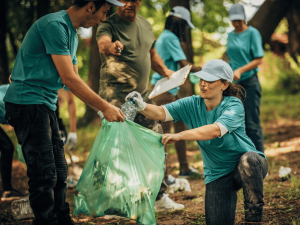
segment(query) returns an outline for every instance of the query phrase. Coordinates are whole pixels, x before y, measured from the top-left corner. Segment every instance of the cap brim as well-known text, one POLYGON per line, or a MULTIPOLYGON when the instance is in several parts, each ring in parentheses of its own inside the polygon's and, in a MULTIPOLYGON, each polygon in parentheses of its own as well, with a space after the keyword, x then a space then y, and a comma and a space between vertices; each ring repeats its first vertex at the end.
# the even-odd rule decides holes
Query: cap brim
POLYGON ((116 0, 106 0, 106 2, 108 2, 114 5, 119 6, 124 6, 124 4, 116 0))
POLYGON ((198 72, 197 72, 191 75, 196 76, 206 81, 211 82, 216 81, 222 79, 214 75, 208 73, 204 71, 200 71, 198 72))
POLYGON ((194 29, 195 27, 192 23, 191 21, 187 21, 188 25, 190 29, 194 29))
POLYGON ((245 20, 245 16, 241 14, 232 14, 234 15, 229 15, 229 19, 230 21, 239 20, 245 20))

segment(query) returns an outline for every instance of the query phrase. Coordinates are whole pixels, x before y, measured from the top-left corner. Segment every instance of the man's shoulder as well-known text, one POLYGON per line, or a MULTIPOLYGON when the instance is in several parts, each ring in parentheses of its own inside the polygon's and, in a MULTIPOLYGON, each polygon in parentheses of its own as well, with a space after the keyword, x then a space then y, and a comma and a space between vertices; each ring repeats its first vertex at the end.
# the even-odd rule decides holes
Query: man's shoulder
POLYGON ((151 26, 150 22, 145 18, 140 15, 137 14, 137 15, 136 19, 141 22, 150 26, 151 26))
POLYGON ((66 21, 64 17, 66 16, 66 11, 62 11, 64 10, 55 13, 51 13, 44 16, 39 19, 36 23, 37 23, 40 30, 41 30, 45 27, 50 24, 54 26, 57 25, 62 24, 66 26, 68 26, 66 21))

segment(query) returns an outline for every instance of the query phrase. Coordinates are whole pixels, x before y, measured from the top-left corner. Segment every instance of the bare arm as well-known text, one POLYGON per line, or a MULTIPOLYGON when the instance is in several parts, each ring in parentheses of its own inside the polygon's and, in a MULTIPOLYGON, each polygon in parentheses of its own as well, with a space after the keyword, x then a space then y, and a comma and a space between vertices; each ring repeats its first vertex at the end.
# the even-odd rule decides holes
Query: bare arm
POLYGON ((146 104, 146 107, 144 111, 140 111, 144 116, 150 119, 160 121, 165 121, 166 117, 165 111, 164 110, 162 106, 158 106, 150 104, 146 104))
POLYGON ((174 71, 168 69, 161 58, 158 54, 156 50, 154 48, 150 50, 151 60, 151 68, 156 72, 161 75, 161 76, 170 78, 174 71))
POLYGON ((208 125, 197 128, 191 130, 187 130, 176 134, 164 134, 162 138, 162 142, 164 145, 176 142, 177 141, 183 140, 190 141, 199 141, 210 140, 221 136, 221 132, 220 127, 216 124, 210 124, 212 125, 208 125))
POLYGON ((190 63, 186 60, 182 60, 178 61, 178 62, 181 68, 186 66, 187 65, 192 65, 191 72, 197 72, 202 70, 202 68, 198 66, 196 66, 191 63, 190 63))
POLYGON ((105 101, 100 97, 80 78, 74 71, 72 60, 70 55, 52 55, 51 56, 63 83, 79 98, 87 104, 97 110, 101 110, 103 112, 104 116, 109 122, 116 121, 124 121, 124 116, 120 109, 110 104, 105 101))
POLYGON ((253 60, 249 63, 244 66, 239 68, 234 71, 234 80, 236 81, 240 79, 242 73, 244 73, 248 71, 252 70, 262 63, 262 57, 258 58, 257 58, 253 60))
POLYGON ((113 55, 120 56, 122 51, 124 47, 122 43, 120 41, 112 42, 112 38, 106 35, 100 38, 97 43, 98 43, 99 52, 106 56, 113 55))

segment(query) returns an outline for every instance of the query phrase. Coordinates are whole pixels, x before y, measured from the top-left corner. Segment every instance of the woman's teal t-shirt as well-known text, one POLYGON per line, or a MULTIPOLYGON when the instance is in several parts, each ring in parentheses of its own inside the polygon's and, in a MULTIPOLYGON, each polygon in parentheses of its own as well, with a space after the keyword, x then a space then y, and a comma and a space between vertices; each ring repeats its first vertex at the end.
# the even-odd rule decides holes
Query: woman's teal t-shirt
POLYGON ((11 83, 4 98, 4 102, 9 102, 17 104, 44 104, 49 108, 54 111, 56 110, 56 106, 58 90, 64 86, 50 54, 59 55, 70 55, 72 60, 73 64, 77 64, 76 54, 78 43, 77 31, 73 27, 72 22, 67 12, 63 10, 56 13, 49 14, 41 18, 34 23, 27 33, 18 52, 12 72, 11 83))
MULTIPOLYGON (((179 38, 172 32, 168 30, 164 30, 157 40, 155 46, 155 48, 157 52, 164 62, 168 69, 175 71, 179 70, 179 66, 178 61, 185 60, 186 60, 186 57, 181 47, 179 38)), ((163 77, 157 73, 156 73, 152 75, 151 85, 155 85, 156 84, 158 80, 162 79, 163 77)), ((168 92, 176 96, 179 90, 179 87, 177 87, 172 89, 168 92)))
POLYGON ((218 122, 222 124, 228 129, 228 133, 223 136, 223 137, 205 141, 197 141, 199 147, 202 155, 205 180, 204 181, 206 184, 230 173, 234 170, 242 155, 249 151, 253 151, 265 158, 264 153, 257 151, 253 143, 246 134, 245 129, 245 118, 244 107, 241 101, 237 98, 224 96, 222 101, 214 110, 207 112, 204 100, 201 96, 190 96, 192 97, 187 97, 166 105, 166 107, 172 116, 175 122, 182 121, 186 124, 189 129, 193 129, 218 122))
MULTIPOLYGON (((262 43, 262 39, 261 35, 257 29, 249 25, 248 29, 241 33, 236 33, 233 31, 228 34, 227 50, 226 52, 228 56, 229 60, 229 64, 233 71, 237 69, 246 65, 252 61, 257 58, 263 57, 264 53, 262 43)), ((260 70, 257 67, 240 75, 242 77, 237 81, 238 83, 249 78, 260 70)))

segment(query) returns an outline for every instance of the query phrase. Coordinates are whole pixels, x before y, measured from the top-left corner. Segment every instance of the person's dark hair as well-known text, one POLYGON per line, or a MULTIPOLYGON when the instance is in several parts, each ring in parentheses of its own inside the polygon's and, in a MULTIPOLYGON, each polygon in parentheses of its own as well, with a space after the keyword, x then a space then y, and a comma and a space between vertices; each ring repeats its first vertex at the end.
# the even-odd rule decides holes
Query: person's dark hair
POLYGON ((245 89, 239 84, 235 84, 231 83, 230 82, 224 79, 221 79, 221 82, 225 84, 227 84, 227 82, 229 82, 229 85, 227 89, 223 91, 223 96, 233 96, 238 98, 243 102, 244 102, 246 95, 245 89))
MULTIPOLYGON (((94 2, 96 10, 96 12, 106 3, 111 4, 108 2, 105 1, 107 0, 100 0, 96 1, 91 1, 94 2)), ((80 9, 81 8, 82 8, 87 5, 90 1, 74 1, 74 6, 75 6, 80 9)))
MULTIPOLYGON (((186 32, 187 22, 184 20, 171 15, 172 16, 167 17, 165 25, 165 29, 169 30, 175 34, 180 40, 181 41, 185 42, 187 41, 186 36, 186 32)), ((174 12, 174 10, 170 11, 173 12, 174 12)))

